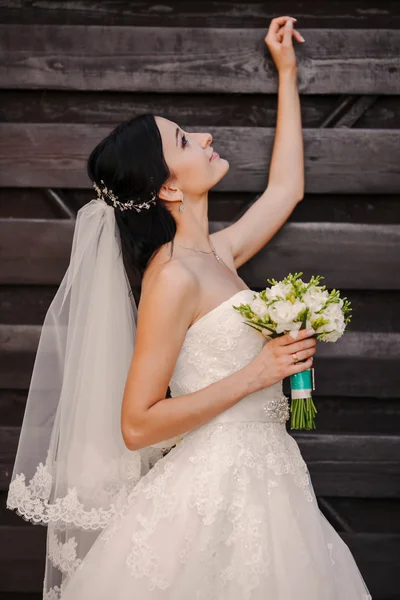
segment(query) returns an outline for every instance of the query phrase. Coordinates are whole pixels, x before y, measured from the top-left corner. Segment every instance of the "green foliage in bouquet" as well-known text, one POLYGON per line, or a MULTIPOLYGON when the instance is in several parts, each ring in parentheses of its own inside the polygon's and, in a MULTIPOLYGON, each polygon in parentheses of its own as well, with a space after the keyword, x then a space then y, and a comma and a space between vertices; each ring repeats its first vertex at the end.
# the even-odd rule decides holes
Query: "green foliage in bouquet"
MULTIPOLYGON (((340 291, 335 289, 330 292, 320 282, 325 278, 319 275, 311 277, 310 281, 306 284, 301 278, 302 272, 287 275, 282 281, 278 281, 273 278, 267 280, 271 287, 254 294, 253 302, 232 307, 245 318, 245 323, 259 332, 268 339, 279 337, 290 331, 304 329, 312 327, 316 331, 315 336, 318 341, 333 342, 340 338, 351 319, 351 304, 346 297, 340 299, 340 291)), ((311 386, 314 390, 314 385, 309 383, 314 380, 314 368, 290 376, 292 395, 292 429, 310 429, 315 428, 314 417, 317 411, 311 397, 311 386)))
MULTIPOLYGON (((340 290, 333 289, 328 295, 321 309, 312 313, 311 309, 307 306, 299 312, 292 322, 301 324, 296 329, 304 329, 311 325, 316 332, 323 330, 315 335, 318 341, 329 341, 323 331, 325 325, 329 324, 329 319, 324 318, 323 314, 330 305, 341 304, 341 309, 344 319, 344 326, 347 326, 353 316, 350 314, 352 311, 351 304, 346 297, 340 298, 340 290)), ((255 295, 265 302, 266 306, 271 306, 278 301, 285 300, 295 304, 296 300, 302 302, 304 294, 314 288, 318 288, 319 292, 326 292, 326 286, 319 283, 325 278, 322 275, 312 276, 309 282, 305 283, 301 278, 302 272, 292 274, 291 273, 279 282, 273 278, 266 280, 272 286, 281 284, 292 287, 287 293, 272 300, 267 298, 268 290, 264 289, 255 295)), ((277 333, 278 323, 271 318, 269 311, 263 316, 258 315, 250 308, 250 304, 242 304, 238 306, 233 306, 246 320, 246 324, 271 339, 281 336, 283 332, 277 333)))

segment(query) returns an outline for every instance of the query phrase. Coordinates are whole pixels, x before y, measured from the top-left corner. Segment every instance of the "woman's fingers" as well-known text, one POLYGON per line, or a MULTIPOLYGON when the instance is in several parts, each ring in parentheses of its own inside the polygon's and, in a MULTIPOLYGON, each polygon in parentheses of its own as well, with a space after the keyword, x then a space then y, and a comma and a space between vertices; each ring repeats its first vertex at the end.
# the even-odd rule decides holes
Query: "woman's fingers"
MULTIPOLYGON (((292 30, 293 35, 296 39, 298 41, 303 43, 305 40, 301 34, 300 33, 300 32, 295 29, 292 30)), ((278 41, 281 43, 282 43, 284 35, 284 32, 285 28, 282 28, 282 30, 278 32, 277 37, 278 41)))
POLYGON ((286 358, 288 362, 288 364, 295 364, 299 361, 302 361, 314 356, 316 352, 316 348, 315 346, 301 350, 295 351, 298 361, 294 362, 292 354, 286 355, 286 358))
MULTIPOLYGON (((272 19, 266 40, 269 34, 269 39, 273 39, 271 35, 275 35, 275 40, 282 44, 283 38, 284 40, 285 31, 288 31, 288 27, 290 26, 286 24, 290 21, 294 24, 297 19, 287 16, 272 19)), ((302 35, 296 29, 292 28, 291 31, 292 35, 296 38, 297 41, 301 42, 305 41, 302 35)), ((290 39, 287 39, 287 43, 291 41, 290 39)))
POLYGON ((296 363, 288 367, 288 373, 287 377, 293 374, 299 373, 306 370, 311 368, 313 364, 312 357, 311 357, 305 361, 306 362, 296 363))
POLYGON ((311 338, 316 332, 312 329, 304 329, 300 330, 294 331, 285 334, 277 339, 276 337, 278 345, 286 346, 294 343, 294 341, 300 341, 307 338, 311 338))
POLYGON ((283 36, 282 43, 282 44, 289 45, 292 43, 293 29, 293 21, 294 20, 290 19, 286 21, 285 25, 282 29, 283 36))
POLYGON ((297 21, 298 20, 294 18, 289 16, 283 16, 272 19, 269 28, 268 33, 270 32, 274 34, 278 33, 281 26, 285 25, 286 21, 290 19, 293 21, 297 21))

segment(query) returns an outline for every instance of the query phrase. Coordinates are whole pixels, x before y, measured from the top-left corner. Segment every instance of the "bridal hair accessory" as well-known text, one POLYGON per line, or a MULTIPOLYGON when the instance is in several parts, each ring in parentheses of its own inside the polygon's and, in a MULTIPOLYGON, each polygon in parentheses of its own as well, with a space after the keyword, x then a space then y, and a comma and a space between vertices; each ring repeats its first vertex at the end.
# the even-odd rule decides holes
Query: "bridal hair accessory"
POLYGON ((119 230, 113 207, 99 199, 93 199, 78 211, 73 237, 70 263, 46 315, 39 339, 13 471, 5 505, 30 522, 47 526, 47 542, 43 594, 43 600, 60 600, 65 585, 103 529, 126 502, 128 496, 141 478, 179 440, 179 436, 135 451, 129 450, 123 440, 120 421, 123 394, 136 339, 137 308, 123 263, 119 230))
MULTIPOLYGON (((106 196, 115 208, 118 207, 121 211, 131 209, 135 209, 138 213, 144 208, 149 209, 151 204, 155 204, 157 196, 155 192, 151 192, 151 198, 149 201, 139 204, 135 204, 134 200, 130 200, 126 202, 122 202, 118 200, 118 196, 115 195, 111 189, 106 187, 103 180, 100 181, 104 189, 102 189, 93 181, 93 186, 97 193, 98 198, 105 201, 106 196)), ((140 196, 138 199, 140 200, 140 196)))

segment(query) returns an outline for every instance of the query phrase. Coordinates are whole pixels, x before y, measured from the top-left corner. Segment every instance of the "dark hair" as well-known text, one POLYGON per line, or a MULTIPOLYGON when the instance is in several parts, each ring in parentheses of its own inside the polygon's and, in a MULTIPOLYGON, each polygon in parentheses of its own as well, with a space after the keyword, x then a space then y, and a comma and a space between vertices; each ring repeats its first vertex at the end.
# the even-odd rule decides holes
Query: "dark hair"
POLYGON ((87 161, 87 172, 90 179, 102 188, 101 179, 121 202, 133 200, 136 205, 151 200, 151 193, 156 192, 155 203, 150 204, 149 208, 142 208, 139 213, 135 208, 124 210, 115 207, 115 217, 119 228, 124 266, 133 292, 138 302, 143 274, 152 255, 164 244, 172 240, 176 232, 176 221, 158 196, 161 186, 171 174, 163 155, 161 135, 154 117, 151 113, 145 113, 120 124, 93 149, 87 161))

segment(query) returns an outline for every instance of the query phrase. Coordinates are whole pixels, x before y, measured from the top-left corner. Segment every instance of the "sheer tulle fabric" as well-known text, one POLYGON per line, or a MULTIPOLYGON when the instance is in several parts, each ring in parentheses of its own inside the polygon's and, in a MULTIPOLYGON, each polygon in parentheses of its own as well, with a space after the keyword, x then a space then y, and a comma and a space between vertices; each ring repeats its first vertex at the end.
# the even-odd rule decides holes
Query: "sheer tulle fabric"
POLYGON ((70 264, 45 317, 33 370, 19 442, 7 498, 7 507, 34 523, 48 525, 48 541, 44 591, 50 599, 58 598, 58 590, 64 580, 82 560, 94 541, 143 474, 164 454, 162 448, 170 448, 176 440, 170 440, 136 452, 126 449, 121 432, 121 405, 125 383, 135 343, 137 309, 123 265, 119 235, 113 208, 100 199, 94 199, 78 212, 73 239, 70 264), (65 547, 71 549, 72 565, 65 559, 65 547), (60 558, 57 548, 64 544, 64 559, 60 558))

